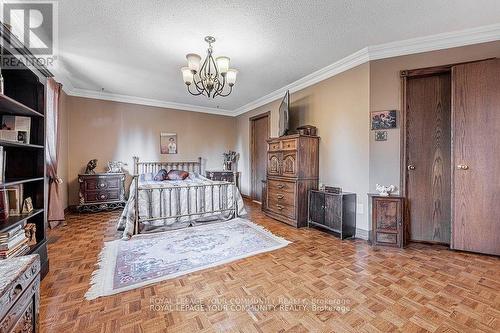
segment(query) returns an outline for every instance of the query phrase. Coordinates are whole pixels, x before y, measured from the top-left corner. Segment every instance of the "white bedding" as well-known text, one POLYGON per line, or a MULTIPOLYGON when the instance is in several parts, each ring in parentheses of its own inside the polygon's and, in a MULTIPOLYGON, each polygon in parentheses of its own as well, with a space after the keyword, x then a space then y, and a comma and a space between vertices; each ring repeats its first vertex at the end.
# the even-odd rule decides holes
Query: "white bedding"
MULTIPOLYGON (((196 197, 194 186, 216 184, 220 184, 224 182, 212 181, 196 173, 190 173, 189 177, 180 181, 153 181, 153 174, 144 174, 139 177, 139 189, 151 189, 151 191, 139 190, 139 217, 144 218, 150 218, 188 214, 188 200, 191 213, 203 211, 202 206, 208 211, 212 209, 211 205, 212 191, 208 187, 202 193, 199 189, 196 197), (174 189, 180 186, 189 186, 190 188, 174 189)), ((142 233, 183 227, 203 221, 232 218, 230 212, 224 213, 205 213, 177 218, 169 218, 141 223, 140 229, 142 233)), ((118 222, 118 229, 123 231, 123 237, 128 238, 133 235, 135 210, 135 182, 131 183, 129 198, 118 222)), ((246 215, 243 201, 239 190, 233 191, 234 185, 230 185, 221 187, 220 195, 218 190, 219 186, 214 187, 214 210, 220 209, 219 202, 228 204, 227 208, 233 208, 233 193, 236 193, 238 216, 246 215)))

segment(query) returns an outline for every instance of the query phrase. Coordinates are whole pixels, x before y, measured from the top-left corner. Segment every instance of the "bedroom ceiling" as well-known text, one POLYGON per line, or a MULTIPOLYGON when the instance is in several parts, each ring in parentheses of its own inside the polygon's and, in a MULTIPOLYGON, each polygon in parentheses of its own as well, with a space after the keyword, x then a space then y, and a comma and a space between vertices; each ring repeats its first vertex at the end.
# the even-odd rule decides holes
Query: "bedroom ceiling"
POLYGON ((75 95, 116 97, 149 103, 153 100, 160 102, 188 104, 195 110, 199 107, 218 108, 232 112, 305 76, 368 46, 500 23, 500 2, 496 0, 431 0, 409 1, 382 0, 308 1, 278 1, 264 0, 242 1, 212 1, 60 0, 59 5, 59 59, 63 67, 54 72, 65 73, 66 90, 75 95), (208 99, 201 96, 191 96, 186 90, 179 68, 185 65, 185 53, 194 52, 206 56, 206 44, 202 39, 208 34, 218 39, 214 45, 215 55, 228 55, 231 59, 231 65, 239 70, 238 80, 231 95, 225 98, 208 99))

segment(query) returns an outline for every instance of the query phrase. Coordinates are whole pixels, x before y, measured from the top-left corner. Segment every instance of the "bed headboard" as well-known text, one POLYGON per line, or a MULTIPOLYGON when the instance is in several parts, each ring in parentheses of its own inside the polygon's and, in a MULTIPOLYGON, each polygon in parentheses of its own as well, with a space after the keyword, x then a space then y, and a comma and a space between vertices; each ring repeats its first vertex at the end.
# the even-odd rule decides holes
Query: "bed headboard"
POLYGON ((133 156, 134 164, 134 175, 138 175, 148 173, 155 173, 164 168, 167 172, 171 170, 182 170, 190 172, 195 172, 202 173, 202 158, 198 156, 198 161, 191 161, 169 162, 162 161, 152 162, 140 162, 138 157, 133 156))

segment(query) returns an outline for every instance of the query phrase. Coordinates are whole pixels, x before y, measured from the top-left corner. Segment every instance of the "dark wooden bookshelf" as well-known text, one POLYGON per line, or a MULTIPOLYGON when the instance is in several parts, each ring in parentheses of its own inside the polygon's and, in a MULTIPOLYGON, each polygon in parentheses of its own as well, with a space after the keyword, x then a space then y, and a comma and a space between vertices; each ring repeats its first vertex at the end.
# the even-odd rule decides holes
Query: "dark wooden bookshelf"
POLYGON ((31 116, 44 117, 44 115, 21 103, 3 94, 0 94, 0 109, 3 114, 7 114, 21 116, 31 116))
POLYGON ((0 146, 7 147, 23 148, 32 149, 44 149, 44 145, 32 144, 28 144, 20 142, 10 141, 0 139, 0 146))
MULTIPOLYGON (((0 117, 7 116, 30 117, 30 133, 28 143, 0 140, 0 144, 3 148, 5 156, 3 172, 4 183, 0 183, 0 190, 11 188, 18 188, 20 195, 20 209, 25 199, 31 197, 34 210, 27 214, 11 215, 5 220, 0 222, 0 232, 6 232, 17 226, 32 222, 36 227, 36 243, 30 247, 29 254, 38 254, 40 258, 42 279, 49 271, 49 263, 47 247, 47 213, 48 197, 47 193, 48 183, 46 174, 45 147, 46 131, 45 127, 46 97, 46 89, 47 79, 53 75, 45 68, 34 68, 22 67, 12 68, 1 67, 1 71, 4 81, 4 90, 0 92, 0 117)), ((0 24, 0 38, 6 43, 19 42, 0 24)), ((5 47, 0 49, 3 56, 12 56, 5 47)), ((28 58, 32 57, 27 49, 23 49, 22 57, 28 58)))
POLYGON ((22 214, 17 216, 9 216, 6 220, 2 221, 0 221, 0 233, 8 232, 10 230, 16 227, 21 224, 23 224, 33 217, 44 212, 44 209, 35 209, 31 212, 26 214, 22 214))
POLYGON ((12 186, 29 183, 33 182, 42 181, 44 180, 44 177, 38 177, 34 178, 21 179, 13 180, 7 180, 6 182, 2 183, 0 183, 0 188, 4 188, 7 187, 12 186))
POLYGON ((47 239, 42 239, 44 240, 39 241, 35 244, 30 246, 30 250, 29 253, 35 253, 42 248, 42 247, 47 246, 47 239))

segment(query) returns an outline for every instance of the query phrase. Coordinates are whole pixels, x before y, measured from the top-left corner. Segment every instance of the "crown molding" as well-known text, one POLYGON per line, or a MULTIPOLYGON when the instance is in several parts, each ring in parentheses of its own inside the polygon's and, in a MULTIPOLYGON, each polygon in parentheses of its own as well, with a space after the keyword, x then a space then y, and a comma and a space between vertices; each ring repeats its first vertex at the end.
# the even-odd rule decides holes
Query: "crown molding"
POLYGON ((269 103, 280 99, 288 89, 293 93, 315 84, 370 61, 419 53, 439 50, 500 40, 500 24, 495 24, 464 30, 432 35, 365 47, 360 50, 281 88, 242 106, 234 110, 219 109, 188 104, 177 103, 126 95, 80 89, 74 87, 66 74, 56 73, 56 79, 63 84, 63 90, 70 96, 89 98, 158 107, 229 116, 237 116, 269 103))
POLYGON ((160 100, 144 98, 134 96, 117 94, 74 88, 64 91, 70 96, 118 102, 141 105, 164 108, 187 111, 221 115, 228 116, 234 116, 234 112, 225 109, 205 107, 201 106, 164 101, 160 100))
POLYGON ((419 53, 434 51, 470 45, 495 41, 500 40, 500 24, 483 26, 459 31, 449 32, 432 35, 371 46, 368 47, 368 51, 370 60, 376 60, 419 53))
POLYGON ((288 89, 291 93, 296 92, 334 76, 367 62, 369 59, 368 49, 364 48, 336 62, 310 74, 294 82, 256 100, 236 109, 233 115, 237 116, 250 111, 256 108, 282 98, 288 89))
POLYGON ((366 47, 336 62, 310 74, 290 84, 245 105, 236 109, 233 115, 237 116, 274 101, 282 98, 286 91, 295 92, 351 69, 369 61, 445 49, 500 40, 500 24, 495 24, 476 28, 404 40, 371 46, 366 47))
POLYGON ((98 91, 75 88, 69 78, 69 73, 60 63, 58 67, 53 69, 55 75, 55 79, 62 84, 62 90, 69 96, 86 98, 118 102, 141 105, 173 109, 187 111, 197 112, 229 116, 234 116, 234 112, 225 109, 205 107, 201 106, 164 101, 160 100, 151 99, 128 95, 124 95, 98 91))

